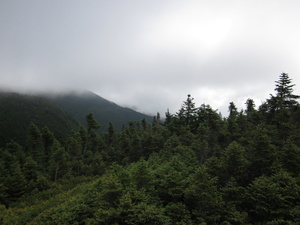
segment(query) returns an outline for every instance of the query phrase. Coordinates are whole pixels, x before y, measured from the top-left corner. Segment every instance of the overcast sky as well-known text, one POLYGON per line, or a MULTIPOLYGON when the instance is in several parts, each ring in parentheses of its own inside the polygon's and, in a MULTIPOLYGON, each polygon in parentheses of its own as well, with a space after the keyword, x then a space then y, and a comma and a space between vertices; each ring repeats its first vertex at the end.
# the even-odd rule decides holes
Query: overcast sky
POLYGON ((196 106, 207 103, 226 116, 229 102, 233 101, 239 109, 245 108, 246 98, 253 98, 258 107, 274 91, 275 83, 281 72, 287 72, 295 85, 294 94, 300 94, 300 0, 194 0, 37 0, 0 0, 0 86, 14 88, 20 90, 39 90, 88 89, 103 97, 120 105, 132 108, 141 112, 153 114, 160 112, 163 116, 169 107, 171 113, 177 112, 189 93, 193 96, 196 106))

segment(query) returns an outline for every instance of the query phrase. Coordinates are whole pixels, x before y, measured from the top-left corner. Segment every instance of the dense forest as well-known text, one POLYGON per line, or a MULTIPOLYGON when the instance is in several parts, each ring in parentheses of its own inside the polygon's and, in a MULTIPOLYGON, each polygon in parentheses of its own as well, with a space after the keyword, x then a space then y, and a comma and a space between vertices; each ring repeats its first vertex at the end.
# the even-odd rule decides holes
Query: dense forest
POLYGON ((162 121, 158 113, 150 124, 146 120, 130 122, 118 132, 111 123, 105 132, 99 133, 100 124, 96 121, 92 113, 85 115, 86 125, 71 131, 69 136, 62 140, 54 135, 47 126, 41 127, 32 122, 25 135, 26 144, 22 145, 14 141, 8 142, 0 151, 0 224, 7 224, 233 224, 300 224, 300 109, 297 95, 293 93, 293 84, 287 73, 282 73, 275 83, 275 94, 268 97, 265 102, 257 107, 252 99, 248 99, 245 104, 245 110, 238 110, 233 102, 229 103, 229 115, 225 118, 208 105, 195 106, 194 99, 189 94, 176 114, 166 113, 166 118, 162 121))
POLYGON ((98 132, 106 131, 109 126, 109 122, 113 124, 116 131, 120 131, 129 121, 140 121, 144 119, 151 124, 152 117, 118 105, 105 99, 94 93, 89 91, 76 90, 70 91, 70 90, 54 92, 43 92, 21 93, 0 89, 0 126, 1 130, 6 132, 0 132, 0 148, 3 147, 12 140, 17 142, 24 147, 26 143, 26 135, 31 122, 41 129, 46 126, 54 135, 59 141, 63 142, 72 131, 80 129, 80 124, 86 128, 85 116, 92 112, 94 119, 102 125, 98 130, 98 132))

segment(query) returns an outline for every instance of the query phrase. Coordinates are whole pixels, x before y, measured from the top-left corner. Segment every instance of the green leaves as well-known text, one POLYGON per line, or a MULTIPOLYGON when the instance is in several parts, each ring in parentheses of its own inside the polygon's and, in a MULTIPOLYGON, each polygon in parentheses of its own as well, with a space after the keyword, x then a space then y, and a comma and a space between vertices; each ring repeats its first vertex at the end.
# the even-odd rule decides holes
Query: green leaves
POLYGON ((238 181, 242 183, 246 179, 248 167, 250 164, 246 157, 245 150, 241 145, 236 142, 232 142, 225 150, 223 153, 222 162, 222 168, 225 173, 227 178, 232 177, 238 181))
POLYGON ((296 219, 300 212, 300 208, 298 204, 300 195, 300 187, 297 183, 295 178, 291 177, 290 174, 284 171, 279 171, 278 173, 270 177, 262 176, 254 180, 252 184, 247 188, 248 201, 249 212, 254 222, 272 221, 278 219, 283 219, 286 221, 296 221, 300 222, 300 220, 296 219), (298 205, 296 208, 294 204, 298 205))
POLYGON ((195 223, 199 224, 204 222, 210 224, 218 224, 220 221, 220 217, 222 213, 222 208, 224 203, 221 195, 217 188, 217 178, 211 178, 207 172, 205 167, 199 167, 195 172, 195 173, 190 175, 188 179, 189 184, 185 191, 185 202, 187 206, 192 213, 192 214, 195 219, 195 223))
POLYGON ((46 126, 40 131, 39 127, 32 123, 29 128, 26 149, 14 142, 8 143, 4 149, 0 149, 0 202, 9 208, 2 207, 3 212, 0 216, 0 222, 7 224, 42 224, 212 224, 298 224, 300 216, 300 170, 300 140, 299 136, 300 124, 300 111, 297 103, 292 101, 297 97, 291 94, 292 88, 289 78, 284 74, 276 84, 277 95, 255 110, 253 100, 247 99, 247 110, 239 112, 232 101, 230 104, 228 118, 224 118, 208 105, 202 105, 197 109, 190 95, 175 116, 168 112, 164 125, 159 120, 159 114, 154 120, 152 125, 144 120, 140 123, 136 121, 131 122, 118 133, 110 123, 106 133, 98 134, 99 125, 91 113, 86 116, 87 129, 81 128, 73 132, 67 140, 58 141, 46 126), (87 182, 87 177, 93 181, 87 182))

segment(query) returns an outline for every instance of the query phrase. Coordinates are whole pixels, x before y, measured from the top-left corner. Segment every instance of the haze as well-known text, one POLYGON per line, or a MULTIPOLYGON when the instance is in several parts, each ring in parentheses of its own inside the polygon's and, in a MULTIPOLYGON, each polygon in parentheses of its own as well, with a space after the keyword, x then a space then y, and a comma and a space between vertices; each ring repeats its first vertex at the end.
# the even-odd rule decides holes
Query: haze
POLYGON ((132 0, 124 1, 119 0, 103 1, 56 0, 34 1, 1 0, 0 15, 0 87, 23 91, 57 91, 75 89, 88 89, 109 100, 147 114, 165 113, 168 107, 173 114, 178 110, 188 94, 195 98, 196 106, 206 103, 226 115, 229 102, 233 101, 242 110, 247 98, 253 98, 257 106, 274 92, 275 83, 281 72, 287 72, 295 85, 295 94, 299 94, 300 78, 300 28, 299 1, 286 0, 204 1, 155 0, 151 1, 132 0))

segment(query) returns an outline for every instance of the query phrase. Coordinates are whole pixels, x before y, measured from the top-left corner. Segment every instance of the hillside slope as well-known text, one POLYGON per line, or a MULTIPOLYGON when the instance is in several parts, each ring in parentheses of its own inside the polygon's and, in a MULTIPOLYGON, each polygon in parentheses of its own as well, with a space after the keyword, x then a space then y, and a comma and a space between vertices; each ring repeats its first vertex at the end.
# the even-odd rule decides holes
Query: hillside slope
POLYGON ((152 122, 152 117, 135 111, 131 109, 122 107, 99 96, 92 92, 86 91, 82 93, 72 92, 65 94, 51 96, 50 99, 68 113, 85 125, 85 116, 90 113, 93 113, 94 117, 100 124, 102 128, 101 130, 105 130, 108 126, 109 122, 113 124, 117 130, 121 129, 123 125, 127 125, 131 121, 140 121, 145 118, 148 122, 152 122))
POLYGON ((40 128, 47 126, 54 134, 59 139, 63 139, 69 134, 72 129, 78 129, 80 125, 79 121, 78 121, 69 115, 56 105, 47 99, 35 96, 23 94, 14 93, 0 92, 0 147, 12 140, 19 142, 20 144, 24 144, 26 140, 26 136, 30 123, 32 122, 40 128))
POLYGON ((152 122, 152 117, 118 105, 103 98, 91 92, 86 91, 82 93, 78 92, 70 92, 66 94, 23 94, 11 92, 0 91, 0 148, 12 140, 19 142, 21 145, 25 145, 27 131, 31 122, 37 125, 40 129, 46 126, 51 130, 58 139, 64 139, 70 133, 72 129, 77 130, 81 124, 84 125, 86 124, 85 118, 88 113, 93 113, 96 120, 101 126, 100 131, 105 131, 108 127, 110 121, 118 131, 123 125, 127 125, 129 121, 140 121, 145 118, 148 122, 152 122))

